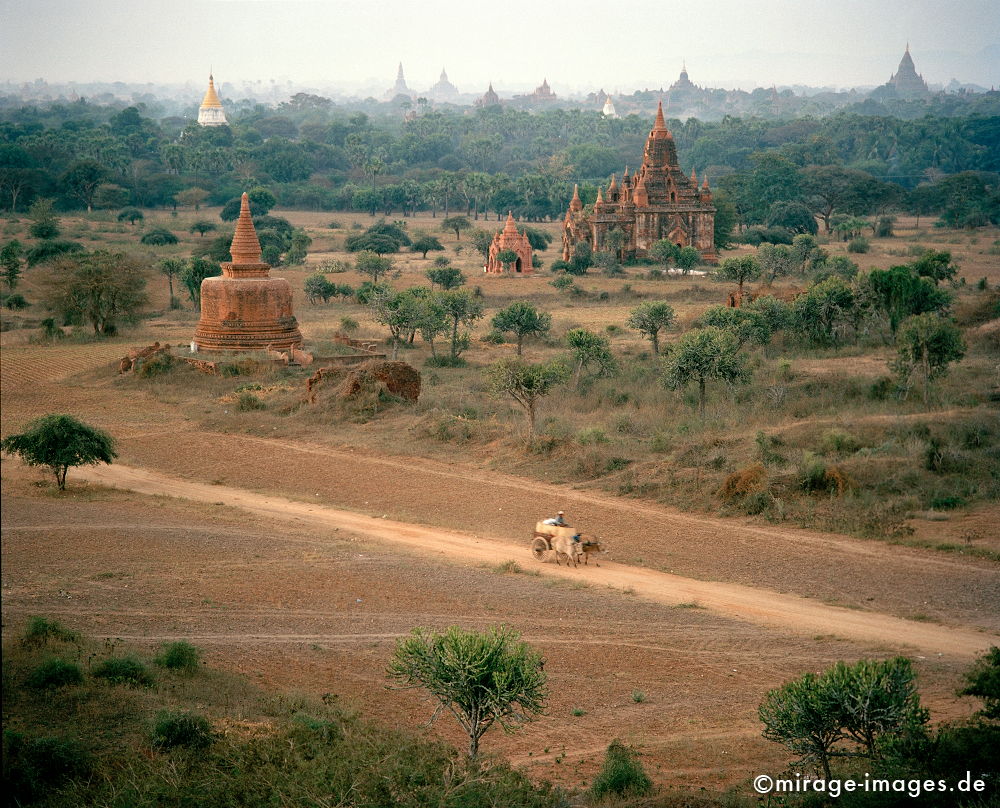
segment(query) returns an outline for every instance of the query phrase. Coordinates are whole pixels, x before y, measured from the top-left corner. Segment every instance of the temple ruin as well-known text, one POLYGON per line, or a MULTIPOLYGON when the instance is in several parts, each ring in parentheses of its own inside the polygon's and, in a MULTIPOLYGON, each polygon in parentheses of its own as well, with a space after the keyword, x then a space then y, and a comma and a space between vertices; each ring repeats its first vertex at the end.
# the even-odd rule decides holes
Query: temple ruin
POLYGON ((241 211, 231 245, 232 262, 222 263, 223 276, 206 278, 201 284, 201 313, 192 346, 195 350, 205 351, 288 350, 302 346, 303 341, 292 307, 292 291, 287 279, 269 277, 270 265, 261 261, 262 252, 251 217, 248 195, 243 193, 241 203, 241 211))
POLYGON ((214 77, 210 73, 209 80, 209 84, 199 109, 198 118, 198 124, 202 126, 224 126, 228 124, 221 101, 214 87, 214 77))
POLYGON ((592 212, 585 210, 576 188, 566 214, 563 229, 563 260, 570 261, 577 244, 588 243, 594 252, 613 249, 607 235, 613 230, 622 231, 621 246, 614 249, 619 260, 646 256, 649 248, 658 240, 667 239, 680 247, 695 247, 705 262, 715 263, 717 259, 714 243, 714 208, 707 176, 699 187, 695 171, 688 177, 680 170, 675 142, 666 125, 660 102, 653 128, 648 136, 640 169, 630 176, 627 166, 620 183, 614 174, 607 189, 600 188, 592 212))
POLYGON ((526 234, 519 232, 510 211, 504 228, 496 233, 490 245, 487 260, 484 271, 491 274, 497 274, 528 275, 534 272, 531 246, 526 234), (505 266, 499 257, 505 249, 517 254, 516 260, 505 266))

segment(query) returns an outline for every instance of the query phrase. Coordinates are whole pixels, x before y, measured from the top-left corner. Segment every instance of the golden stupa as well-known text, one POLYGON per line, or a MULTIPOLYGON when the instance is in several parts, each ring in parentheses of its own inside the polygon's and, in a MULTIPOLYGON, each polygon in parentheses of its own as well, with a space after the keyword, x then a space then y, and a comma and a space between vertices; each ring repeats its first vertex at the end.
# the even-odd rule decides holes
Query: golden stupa
POLYGON ((202 102, 199 108, 198 123, 203 126, 218 126, 227 125, 227 122, 221 101, 214 87, 214 77, 210 73, 208 86, 202 102))

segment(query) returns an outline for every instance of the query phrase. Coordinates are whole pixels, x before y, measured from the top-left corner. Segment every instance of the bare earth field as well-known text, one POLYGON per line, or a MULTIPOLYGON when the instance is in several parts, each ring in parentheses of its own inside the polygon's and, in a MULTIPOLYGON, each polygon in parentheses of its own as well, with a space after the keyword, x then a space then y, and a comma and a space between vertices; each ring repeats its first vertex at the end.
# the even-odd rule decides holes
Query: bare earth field
MULTIPOLYGON (((129 345, 188 342, 197 317, 190 311, 163 311, 127 337, 92 343, 31 344, 29 328, 3 332, 0 427, 5 436, 44 412, 69 412, 114 434, 121 457, 114 466, 71 470, 67 494, 57 495, 42 473, 5 458, 2 482, 2 604, 4 629, 13 633, 30 615, 48 615, 95 637, 121 638, 152 647, 166 639, 187 638, 205 649, 210 664, 238 672, 271 689, 336 695, 372 716, 416 729, 433 711, 417 692, 388 689, 384 671, 396 639, 417 626, 480 628, 501 622, 515 627, 544 653, 552 692, 547 715, 512 736, 488 735, 483 746, 540 776, 574 786, 589 782, 614 737, 638 746, 657 784, 717 789, 743 783, 755 773, 778 773, 790 758, 781 747, 762 740, 756 709, 767 691, 806 671, 819 671, 837 660, 904 653, 915 659, 923 699, 935 721, 967 716, 975 706, 953 694, 972 657, 1000 641, 1000 564, 985 558, 768 524, 685 513, 647 501, 612 496, 596 484, 545 482, 496 470, 489 446, 429 448, 417 457, 380 422, 298 425, 294 418, 252 422, 197 388, 183 391, 118 377, 114 367, 129 345), (534 521, 559 509, 610 548, 599 566, 571 569, 532 560, 527 544, 534 521)), ((635 302, 622 291, 623 280, 589 276, 580 285, 612 295, 610 301, 573 305, 550 286, 548 274, 516 280, 477 275, 477 255, 449 235, 446 254, 481 288, 489 309, 523 295, 552 313, 556 330, 622 323, 635 302)), ((361 335, 379 335, 361 307, 309 307, 301 298, 302 281, 321 259, 335 256, 352 223, 371 223, 364 215, 281 212, 314 238, 306 267, 275 270, 290 279, 306 341, 335 330, 341 314, 359 319, 361 335)), ((863 267, 903 262, 908 241, 958 251, 966 280, 1000 282, 1000 262, 990 248, 998 231, 979 236, 917 231, 904 219, 895 238, 856 258, 863 267)), ((975 531, 979 547, 1000 550, 1000 507, 982 502, 941 522, 917 522, 917 536, 930 542, 975 531)), ((810 377, 883 376, 888 350, 879 355, 796 358, 795 371, 810 377)), ((130 247, 138 241, 134 230, 80 220, 70 225, 73 238, 130 247)), ((710 285, 675 303, 680 322, 689 322, 723 290, 710 285)), ((633 356, 649 347, 636 333, 611 331, 615 353, 633 356)), ((400 285, 416 284, 431 261, 404 253, 400 285)), ((467 356, 479 366, 512 350, 475 341, 467 356)), ((678 285, 636 277, 627 281, 648 294, 671 294, 678 285)), ((166 283, 158 277, 149 284, 154 309, 167 309, 166 283)), ((428 731, 462 745, 454 724, 444 719, 428 731)), ((872 406, 857 420, 911 417, 872 406)), ((815 429, 826 417, 809 416, 784 429, 815 429)), ((438 221, 422 215, 409 226, 437 232, 438 221)), ((195 214, 186 214, 161 224, 184 231, 195 214)), ((418 417, 403 414, 392 423, 409 428, 418 417)), ((330 279, 358 284, 351 271, 330 279)), ((38 298, 29 272, 24 294, 38 298)))

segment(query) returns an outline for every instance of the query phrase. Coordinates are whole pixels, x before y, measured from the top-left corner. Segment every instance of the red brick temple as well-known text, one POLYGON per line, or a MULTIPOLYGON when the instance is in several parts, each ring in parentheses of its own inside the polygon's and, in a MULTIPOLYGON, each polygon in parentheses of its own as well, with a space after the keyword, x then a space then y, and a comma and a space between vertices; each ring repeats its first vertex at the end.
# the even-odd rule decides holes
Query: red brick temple
POLYGON ((499 274, 526 275, 535 273, 532 262, 532 251, 527 235, 518 231, 511 213, 509 212, 507 221, 503 229, 496 233, 490 245, 487 262, 484 268, 485 272, 493 274, 499 274), (517 260, 507 268, 498 258, 499 254, 505 250, 510 250, 517 254, 517 260))
POLYGON ((204 279, 201 288, 201 315, 192 344, 198 351, 236 351, 263 350, 269 346, 274 350, 288 350, 291 346, 301 347, 303 340, 293 313, 291 287, 286 279, 269 277, 270 265, 261 261, 262 252, 251 217, 248 196, 244 192, 241 202, 241 210, 231 247, 232 262, 222 264, 223 276, 204 279))
POLYGON ((638 172, 631 176, 626 168, 620 185, 614 174, 606 191, 600 187, 592 213, 586 212, 576 191, 567 211, 563 229, 563 260, 571 260, 576 244, 586 241, 595 252, 607 249, 607 232, 616 228, 626 234, 619 258, 645 257, 650 246, 658 240, 667 239, 681 247, 695 247, 704 261, 714 263, 717 259, 714 244, 714 220, 715 212, 707 177, 700 187, 694 171, 689 178, 680 169, 675 142, 665 122, 661 103, 645 147, 642 164, 638 172))

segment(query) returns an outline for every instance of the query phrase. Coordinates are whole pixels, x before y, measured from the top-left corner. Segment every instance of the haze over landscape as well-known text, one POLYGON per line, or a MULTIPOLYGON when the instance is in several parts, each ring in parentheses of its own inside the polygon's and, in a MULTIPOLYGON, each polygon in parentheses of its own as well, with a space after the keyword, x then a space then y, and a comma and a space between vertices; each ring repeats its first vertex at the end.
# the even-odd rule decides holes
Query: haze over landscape
POLYGON ((716 0, 692 4, 646 0, 615 5, 615 13, 595 1, 536 3, 520 0, 488 5, 451 0, 356 2, 323 2, 319 0, 230 0, 128 3, 115 0, 46 0, 32 2, 0 1, 0 79, 12 81, 202 83, 210 65, 222 81, 276 81, 380 94, 402 60, 411 87, 431 86, 444 66, 462 93, 481 93, 490 80, 500 92, 530 89, 547 76, 557 94, 584 93, 600 88, 627 91, 668 85, 685 61, 697 85, 744 89, 775 84, 835 87, 874 86, 888 79, 908 41, 927 82, 945 86, 951 79, 987 87, 1000 84, 1000 6, 991 0, 964 0, 948 3, 894 0, 875 4, 852 0, 842 3, 716 0))

